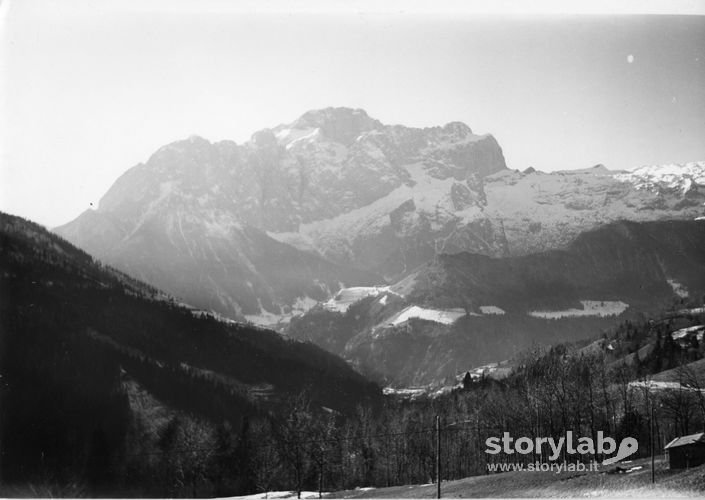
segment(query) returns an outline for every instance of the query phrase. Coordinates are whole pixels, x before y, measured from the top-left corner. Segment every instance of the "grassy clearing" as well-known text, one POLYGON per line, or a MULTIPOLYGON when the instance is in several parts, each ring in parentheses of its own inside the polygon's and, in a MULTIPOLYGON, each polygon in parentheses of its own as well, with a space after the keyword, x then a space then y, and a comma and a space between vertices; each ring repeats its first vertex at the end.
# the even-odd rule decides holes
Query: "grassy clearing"
MULTIPOLYGON (((651 484, 650 458, 631 461, 630 466, 642 465, 643 469, 626 474, 610 473, 615 470, 613 466, 605 468, 598 472, 579 473, 575 472, 510 472, 472 477, 454 481, 450 481, 442 483, 442 494, 444 498, 495 497, 635 497, 692 497, 702 498, 705 494, 705 465, 687 470, 671 471, 661 456, 656 462, 656 485, 651 484)), ((413 485, 374 489, 364 491, 358 490, 338 492, 331 495, 332 498, 436 498, 436 485, 413 485)))

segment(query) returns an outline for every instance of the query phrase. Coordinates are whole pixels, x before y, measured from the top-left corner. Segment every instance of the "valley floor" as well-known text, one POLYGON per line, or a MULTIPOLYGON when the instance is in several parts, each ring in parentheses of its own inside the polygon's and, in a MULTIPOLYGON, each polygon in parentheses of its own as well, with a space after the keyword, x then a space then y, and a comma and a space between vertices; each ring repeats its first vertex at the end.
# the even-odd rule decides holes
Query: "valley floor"
MULTIPOLYGON (((471 477, 442 483, 442 497, 447 498, 510 497, 633 497, 637 498, 648 497, 695 497, 702 498, 705 494, 705 465, 685 470, 671 471, 662 457, 656 460, 656 485, 651 484, 650 459, 639 459, 627 464, 631 467, 642 466, 639 470, 629 473, 608 473, 615 468, 610 466, 599 472, 578 473, 574 472, 510 472, 471 477)), ((428 484, 372 489, 367 488, 337 492, 330 495, 326 498, 436 498, 436 484, 428 484)))

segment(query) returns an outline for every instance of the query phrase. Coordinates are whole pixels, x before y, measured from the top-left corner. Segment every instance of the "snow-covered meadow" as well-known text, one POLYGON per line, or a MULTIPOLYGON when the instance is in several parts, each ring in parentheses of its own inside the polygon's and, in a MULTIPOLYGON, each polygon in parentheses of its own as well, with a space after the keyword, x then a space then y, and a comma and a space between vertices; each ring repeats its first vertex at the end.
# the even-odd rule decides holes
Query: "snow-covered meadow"
POLYGON ((630 305, 620 301, 602 301, 582 300, 583 309, 578 309, 574 308, 556 311, 530 311, 528 314, 533 317, 548 319, 556 319, 568 317, 578 317, 595 316, 600 317, 617 316, 623 313, 630 305))

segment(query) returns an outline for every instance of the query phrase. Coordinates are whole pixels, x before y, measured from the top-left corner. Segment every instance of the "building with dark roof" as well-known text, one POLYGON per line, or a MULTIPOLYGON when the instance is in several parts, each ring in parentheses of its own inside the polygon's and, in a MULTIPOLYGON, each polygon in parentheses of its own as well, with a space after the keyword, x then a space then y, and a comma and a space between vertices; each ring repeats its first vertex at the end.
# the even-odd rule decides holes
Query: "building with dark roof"
POLYGON ((699 465, 705 463, 705 432, 675 438, 664 447, 667 454, 670 468, 675 469, 687 468, 699 465))

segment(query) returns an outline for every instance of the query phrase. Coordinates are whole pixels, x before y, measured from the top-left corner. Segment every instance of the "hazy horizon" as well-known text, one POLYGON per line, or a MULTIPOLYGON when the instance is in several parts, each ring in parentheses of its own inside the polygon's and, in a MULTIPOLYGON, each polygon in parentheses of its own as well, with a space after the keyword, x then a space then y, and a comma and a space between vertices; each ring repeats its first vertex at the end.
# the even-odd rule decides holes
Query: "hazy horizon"
POLYGON ((5 4, 2 39, 3 148, 0 209, 26 217, 51 227, 68 222, 93 205, 122 173, 146 159, 162 145, 196 134, 213 142, 226 139, 242 143, 258 130, 292 121, 310 109, 341 106, 359 108, 386 124, 427 127, 463 121, 477 133, 494 135, 502 148, 509 168, 551 171, 591 167, 599 162, 614 170, 654 164, 705 161, 705 16, 579 16, 483 15, 381 11, 310 12, 219 10, 224 4, 212 1, 213 10, 187 3, 141 9, 129 1, 118 6, 74 1, 62 8, 40 1, 5 4))

